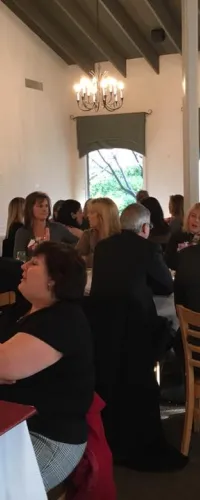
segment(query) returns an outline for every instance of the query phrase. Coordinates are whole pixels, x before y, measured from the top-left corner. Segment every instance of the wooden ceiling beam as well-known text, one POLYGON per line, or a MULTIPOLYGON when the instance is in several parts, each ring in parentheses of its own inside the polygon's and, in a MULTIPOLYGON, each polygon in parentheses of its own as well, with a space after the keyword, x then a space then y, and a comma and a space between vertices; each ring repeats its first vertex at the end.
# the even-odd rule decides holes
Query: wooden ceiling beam
POLYGON ((171 15, 164 2, 164 0, 145 0, 146 3, 156 18, 157 20, 164 30, 174 46, 176 48, 177 52, 181 53, 182 51, 182 41, 181 30, 176 24, 171 15))
POLYGON ((159 74, 159 56, 151 45, 144 37, 133 20, 129 16, 122 5, 116 0, 100 0, 106 10, 112 17, 129 40, 132 44, 138 51, 146 60, 155 71, 159 74))
POLYGON ((63 14, 67 16, 89 40, 98 50, 102 55, 108 59, 119 72, 126 78, 126 59, 118 53, 116 51, 108 41, 99 33, 94 25, 90 21, 80 8, 78 8, 74 2, 66 0, 53 0, 56 5, 62 10, 63 14))
POLYGON ((31 0, 2 0, 5 5, 6 5, 41 38, 49 45, 54 49, 54 52, 56 47, 58 53, 64 60, 68 60, 72 61, 79 66, 82 70, 88 74, 94 67, 94 62, 90 60, 87 56, 83 55, 81 51, 76 47, 75 42, 74 44, 57 29, 54 24, 50 22, 47 18, 40 13, 31 0))

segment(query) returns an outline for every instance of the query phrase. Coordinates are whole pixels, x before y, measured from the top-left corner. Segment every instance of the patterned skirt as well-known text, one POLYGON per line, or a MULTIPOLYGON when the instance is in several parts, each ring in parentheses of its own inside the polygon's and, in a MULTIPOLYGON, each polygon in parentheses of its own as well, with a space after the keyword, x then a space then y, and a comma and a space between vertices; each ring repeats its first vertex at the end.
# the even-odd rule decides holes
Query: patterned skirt
POLYGON ((58 485, 67 478, 79 463, 84 453, 87 443, 76 445, 57 442, 43 436, 37 433, 30 432, 30 435, 41 474, 44 483, 45 489, 47 492, 58 485))

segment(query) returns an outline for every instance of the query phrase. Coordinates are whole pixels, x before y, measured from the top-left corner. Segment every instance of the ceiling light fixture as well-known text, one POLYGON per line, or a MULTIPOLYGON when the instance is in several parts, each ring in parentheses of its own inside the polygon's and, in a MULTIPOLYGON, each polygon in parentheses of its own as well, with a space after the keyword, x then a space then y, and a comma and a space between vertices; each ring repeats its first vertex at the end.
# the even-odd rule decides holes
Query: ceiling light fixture
MULTIPOLYGON (((99 65, 98 63, 96 72, 90 71, 91 78, 82 77, 79 83, 74 84, 74 90, 76 94, 76 99, 78 107, 83 111, 94 111, 98 112, 102 108, 103 108, 110 112, 114 112, 122 107, 124 100, 123 89, 124 91, 124 84, 122 81, 118 81, 114 78, 109 77, 108 72, 102 71, 100 63, 99 65)), ((99 31, 99 0, 97 0, 97 31, 99 31)))

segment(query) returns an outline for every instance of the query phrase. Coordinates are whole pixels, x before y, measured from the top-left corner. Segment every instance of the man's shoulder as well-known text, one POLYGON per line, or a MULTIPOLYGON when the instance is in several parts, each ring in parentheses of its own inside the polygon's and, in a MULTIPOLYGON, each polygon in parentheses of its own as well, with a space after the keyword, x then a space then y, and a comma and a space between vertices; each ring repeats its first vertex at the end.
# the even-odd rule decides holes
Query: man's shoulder
POLYGON ((149 252, 153 253, 157 253, 161 254, 163 253, 161 245, 158 243, 156 243, 147 239, 146 242, 146 246, 148 251, 149 249, 149 252))
POLYGON ((146 240, 132 231, 128 230, 123 230, 119 233, 117 233, 107 238, 102 240, 98 243, 97 248, 100 251, 107 250, 114 247, 116 248, 120 248, 122 249, 127 248, 131 249, 132 252, 134 252, 134 249, 143 249, 147 251, 148 251, 148 245, 147 240, 146 240))

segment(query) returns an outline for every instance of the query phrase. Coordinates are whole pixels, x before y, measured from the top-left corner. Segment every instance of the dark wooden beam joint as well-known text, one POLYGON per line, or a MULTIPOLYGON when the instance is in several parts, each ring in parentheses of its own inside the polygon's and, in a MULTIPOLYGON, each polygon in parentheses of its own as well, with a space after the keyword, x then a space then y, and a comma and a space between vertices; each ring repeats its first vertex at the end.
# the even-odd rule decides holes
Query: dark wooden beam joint
POLYGON ((132 44, 140 53, 157 73, 159 73, 159 56, 149 42, 144 38, 135 22, 130 18, 125 10, 121 4, 119 4, 118 0, 101 0, 101 2, 108 13, 109 13, 132 44))
POLYGON ((106 38, 99 33, 93 25, 88 19, 81 9, 76 6, 75 2, 62 0, 53 0, 56 5, 62 10, 63 14, 67 16, 99 51, 100 51, 102 55, 108 59, 123 76, 126 77, 126 59, 120 55, 106 39, 106 38))
POLYGON ((165 4, 163 0, 145 0, 146 3, 148 7, 149 7, 159 23, 165 31, 168 37, 171 41, 179 54, 182 50, 182 43, 181 30, 176 24, 165 4))

